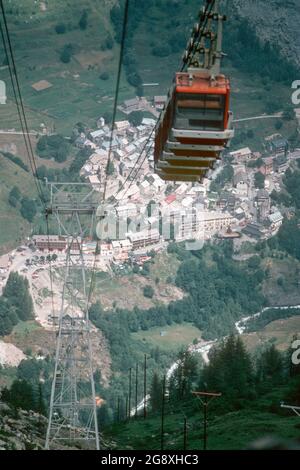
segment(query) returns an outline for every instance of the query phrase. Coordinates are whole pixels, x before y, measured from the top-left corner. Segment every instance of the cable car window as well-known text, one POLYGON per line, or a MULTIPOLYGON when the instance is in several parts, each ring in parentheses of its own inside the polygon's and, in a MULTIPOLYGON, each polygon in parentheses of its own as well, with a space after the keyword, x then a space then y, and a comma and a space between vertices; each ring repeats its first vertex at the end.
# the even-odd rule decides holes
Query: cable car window
POLYGON ((216 94, 189 94, 179 93, 177 97, 176 112, 174 124, 175 128, 183 129, 224 130, 224 120, 225 96, 216 94))

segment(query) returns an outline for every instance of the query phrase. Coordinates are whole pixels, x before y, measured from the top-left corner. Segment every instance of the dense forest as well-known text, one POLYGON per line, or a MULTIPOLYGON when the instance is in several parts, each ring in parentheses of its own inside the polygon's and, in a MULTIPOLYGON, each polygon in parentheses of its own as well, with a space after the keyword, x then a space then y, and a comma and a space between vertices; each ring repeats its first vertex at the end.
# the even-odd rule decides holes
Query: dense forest
MULTIPOLYGON (((209 354, 209 363, 201 366, 198 355, 187 352, 181 352, 178 357, 178 366, 168 385, 170 401, 177 402, 189 397, 192 390, 196 389, 222 393, 222 399, 218 409, 223 408, 226 401, 226 411, 238 409, 248 406, 250 402, 270 391, 274 386, 281 385, 292 378, 297 377, 294 393, 290 397, 296 404, 300 402, 300 367, 292 363, 292 348, 283 354, 278 351, 274 345, 266 344, 260 352, 252 355, 247 352, 240 336, 231 335, 212 349, 209 354)), ((153 411, 157 410, 158 405, 161 401, 162 377, 157 374, 153 378, 151 387, 152 392, 151 405, 153 411), (160 400, 156 399, 160 395, 160 400)))
POLYGON ((300 309, 290 308, 283 309, 271 309, 266 311, 261 315, 257 317, 251 318, 246 324, 246 332, 249 333, 259 331, 272 322, 281 319, 281 320, 293 317, 293 316, 300 315, 300 309))
POLYGON ((205 339, 214 339, 231 333, 234 329, 235 322, 243 316, 250 315, 258 312, 267 303, 260 290, 261 284, 266 274, 260 267, 260 259, 256 255, 246 263, 242 264, 232 260, 232 242, 225 242, 212 246, 206 245, 203 250, 195 252, 186 251, 181 244, 171 244, 167 250, 182 261, 176 278, 176 285, 188 294, 181 300, 172 302, 168 305, 159 305, 148 310, 142 310, 137 307, 132 311, 117 309, 109 312, 103 311, 99 302, 90 308, 90 317, 93 322, 109 339, 113 356, 120 357, 119 367, 126 369, 126 354, 122 357, 121 351, 128 351, 127 339, 131 333, 156 327, 161 327, 175 323, 192 322, 202 331, 205 339), (211 256, 211 261, 208 265, 206 256, 211 256))
MULTIPOLYGON (((119 396, 124 402, 128 383, 128 370, 135 367, 136 362, 142 362, 146 353, 149 359, 149 373, 154 374, 156 370, 166 370, 175 359, 172 354, 164 352, 156 348, 151 348, 145 342, 133 340, 132 333, 140 331, 146 331, 154 327, 160 327, 187 322, 192 323, 202 331, 202 335, 206 340, 220 338, 235 331, 235 322, 244 316, 253 314, 260 310, 266 303, 260 289, 261 284, 266 274, 260 266, 260 258, 255 256, 244 263, 232 261, 232 242, 221 242, 217 245, 205 245, 204 249, 196 252, 187 252, 181 244, 170 244, 169 251, 172 255, 178 257, 181 262, 175 282, 186 294, 182 300, 172 302, 168 305, 159 305, 147 310, 142 310, 136 306, 132 311, 116 308, 110 311, 105 311, 99 301, 90 307, 90 319, 103 333, 109 342, 112 361, 113 374, 110 392, 100 386, 99 391, 107 400, 107 407, 110 411, 105 416, 106 421, 111 414, 115 401, 119 396)), ((142 388, 139 384, 138 396, 142 398, 142 388)), ((147 278, 147 269, 144 274, 147 278)))
POLYGON ((209 355, 210 362, 203 366, 198 355, 182 351, 178 357, 178 366, 171 378, 167 381, 157 372, 153 374, 150 386, 150 402, 146 421, 142 416, 130 420, 123 415, 119 416, 115 409, 114 417, 115 423, 105 428, 105 436, 114 439, 117 449, 125 449, 134 442, 135 449, 158 449, 163 444, 165 449, 196 449, 203 448, 203 403, 192 395, 193 390, 220 393, 219 397, 209 402, 208 413, 208 440, 210 449, 243 449, 251 446, 254 441, 267 436, 275 441, 287 439, 291 440, 299 437, 299 426, 296 417, 290 417, 290 410, 285 410, 280 407, 281 402, 300 404, 300 368, 291 361, 292 349, 282 354, 271 344, 265 344, 258 354, 250 355, 246 350, 241 337, 232 335, 212 349, 209 355))
MULTIPOLYGON (((131 1, 129 12, 129 20, 127 28, 127 39, 124 63, 128 82, 137 88, 137 94, 142 95, 142 80, 139 73, 134 52, 134 43, 135 35, 139 25, 143 23, 147 31, 151 29, 150 25, 154 22, 160 26, 159 33, 150 40, 152 56, 167 57, 175 53, 181 55, 190 36, 190 28, 191 20, 190 15, 181 15, 184 2, 188 12, 194 6, 195 13, 199 6, 199 2, 194 2, 185 1, 180 3, 175 0, 149 0, 145 2, 131 1)), ((265 81, 267 87, 269 81, 276 81, 290 83, 298 73, 297 67, 286 59, 277 49, 268 42, 263 42, 258 37, 254 28, 246 19, 241 19, 235 10, 227 7, 227 12, 231 22, 225 23, 224 50, 227 54, 225 62, 229 63, 241 71, 261 76, 265 81)), ((111 9, 111 19, 115 32, 115 38, 117 42, 121 41, 124 7, 123 1, 118 3, 111 9)))
POLYGON ((11 272, 8 279, 2 295, 0 298, 0 336, 4 336, 10 334, 16 324, 20 321, 25 321, 33 318, 33 304, 29 289, 29 285, 27 279, 15 272, 11 272))

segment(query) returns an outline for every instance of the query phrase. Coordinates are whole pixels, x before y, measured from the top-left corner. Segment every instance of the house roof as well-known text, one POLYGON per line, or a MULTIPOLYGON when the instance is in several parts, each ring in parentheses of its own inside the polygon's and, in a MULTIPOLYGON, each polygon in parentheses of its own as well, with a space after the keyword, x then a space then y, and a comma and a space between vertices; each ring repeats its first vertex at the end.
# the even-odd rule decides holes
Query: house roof
POLYGON ((119 121, 115 122, 115 127, 117 130, 124 129, 130 126, 130 125, 129 121, 125 120, 121 121, 119 121))
POLYGON ((288 144, 287 140, 286 140, 282 138, 280 139, 275 139, 271 141, 271 145, 276 148, 279 148, 286 147, 288 144))
POLYGON ((176 194, 173 194, 169 195, 169 196, 165 198, 165 202, 168 204, 169 204, 173 203, 176 199, 177 198, 176 194))
POLYGON ((282 221, 283 219, 283 218, 282 214, 278 211, 274 213, 269 215, 269 219, 271 223, 277 223, 282 221))
POLYGON ((134 106, 139 104, 139 100, 136 98, 133 99, 125 100, 124 103, 126 107, 134 106))
POLYGON ((155 126, 156 122, 154 119, 150 118, 143 118, 142 123, 143 125, 148 126, 155 126))
POLYGON ((10 262, 9 255, 4 255, 0 257, 0 269, 6 269, 9 265, 10 262))
POLYGON ((105 135, 105 133, 103 129, 99 129, 99 130, 94 131, 90 133, 91 137, 94 138, 100 137, 105 135))
POLYGON ((237 156, 239 155, 244 156, 248 155, 252 153, 251 149, 248 147, 244 148, 242 148, 238 150, 231 152, 230 153, 231 156, 237 156))
POLYGON ((237 185, 239 183, 244 182, 244 183, 248 182, 248 178, 246 173, 241 171, 242 172, 238 172, 234 177, 234 184, 237 185))
POLYGON ((161 102, 165 103, 167 100, 167 95, 157 95, 159 96, 155 96, 154 99, 155 102, 161 102))
POLYGON ((258 190, 257 194, 257 198, 269 198, 269 194, 265 189, 261 189, 259 190, 258 190))
POLYGON ((99 185, 100 183, 99 179, 97 175, 91 175, 88 177, 89 181, 92 185, 95 184, 99 185))
POLYGON ((134 233, 128 233, 128 237, 131 242, 138 241, 151 238, 159 238, 159 231, 156 229, 152 229, 154 230, 148 230, 140 232, 134 233))

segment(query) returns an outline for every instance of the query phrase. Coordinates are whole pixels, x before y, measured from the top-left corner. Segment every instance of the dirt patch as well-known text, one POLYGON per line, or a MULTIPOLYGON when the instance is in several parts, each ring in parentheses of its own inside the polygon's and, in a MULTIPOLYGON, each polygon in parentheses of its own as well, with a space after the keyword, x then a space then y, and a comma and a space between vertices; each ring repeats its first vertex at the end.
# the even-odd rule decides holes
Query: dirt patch
MULTIPOLYGON (((24 352, 29 350, 33 356, 41 355, 54 357, 56 345, 56 331, 45 330, 42 326, 32 331, 28 331, 22 334, 14 332, 5 338, 5 342, 0 342, 0 364, 1 362, 3 348, 3 358, 6 353, 6 363, 16 366, 25 358, 24 352)), ((109 380, 111 373, 111 359, 107 342, 103 335, 99 330, 93 329, 91 336, 92 347, 93 351, 93 366, 94 370, 98 369, 101 371, 101 375, 104 385, 108 385, 109 380)))
MULTIPOLYGON (((23 135, 8 133, 4 134, 0 133, 0 151, 8 152, 21 158, 26 165, 30 168, 30 164, 28 160, 27 152, 26 147, 24 141, 23 135)), ((30 138, 35 157, 37 167, 44 166, 48 168, 57 168, 61 169, 70 166, 70 159, 66 162, 60 164, 52 160, 42 159, 36 154, 35 150, 38 139, 38 136, 32 135, 31 134, 30 138)))
POLYGON ((287 257, 283 259, 278 259, 268 258, 264 260, 264 267, 269 270, 268 278, 263 282, 263 293, 267 298, 271 306, 275 306, 296 305, 300 303, 299 280, 300 264, 297 260, 287 257))
POLYGON ((101 68, 105 61, 112 58, 112 52, 104 51, 91 50, 87 51, 84 51, 77 54, 74 57, 83 68, 87 68, 90 66, 101 68))
POLYGON ((27 358, 26 357, 22 350, 16 347, 15 345, 0 341, 0 365, 2 366, 17 367, 23 359, 27 358))
POLYGON ((34 83, 32 86, 33 89, 38 92, 51 88, 53 85, 49 82, 46 80, 41 80, 41 81, 34 83))
POLYGON ((252 352, 258 347, 261 346, 267 342, 271 342, 275 344, 277 348, 281 351, 286 351, 292 343, 293 338, 295 334, 300 333, 300 316, 296 316, 283 320, 277 320, 273 322, 268 325, 262 330, 258 332, 243 335, 243 340, 248 350, 252 352))
POLYGON ((185 294, 180 289, 173 285, 161 282, 157 285, 150 279, 143 276, 134 275, 112 279, 109 283, 105 283, 97 289, 94 300, 98 300, 100 297, 102 305, 106 309, 110 309, 115 306, 130 310, 137 306, 141 309, 148 309, 158 304, 163 304, 167 305, 172 301, 181 300, 185 294), (153 298, 146 298, 143 293, 144 287, 149 286, 153 287, 154 293, 153 298))

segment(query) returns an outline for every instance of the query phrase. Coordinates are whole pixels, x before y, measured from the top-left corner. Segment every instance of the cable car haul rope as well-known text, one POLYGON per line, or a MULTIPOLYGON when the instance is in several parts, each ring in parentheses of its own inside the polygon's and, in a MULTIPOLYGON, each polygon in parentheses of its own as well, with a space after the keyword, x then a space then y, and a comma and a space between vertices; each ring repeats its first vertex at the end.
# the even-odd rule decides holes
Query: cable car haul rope
POLYGON ((229 109, 230 103, 230 83, 228 78, 221 74, 221 62, 223 55, 222 49, 223 23, 227 18, 219 13, 219 0, 206 0, 206 5, 199 14, 200 20, 195 26, 183 57, 183 63, 180 72, 176 73, 174 83, 169 92, 166 105, 159 119, 155 132, 155 148, 154 153, 155 171, 164 181, 183 181, 196 182, 202 179, 221 157, 222 152, 228 145, 234 134, 232 127, 232 114, 229 109))

